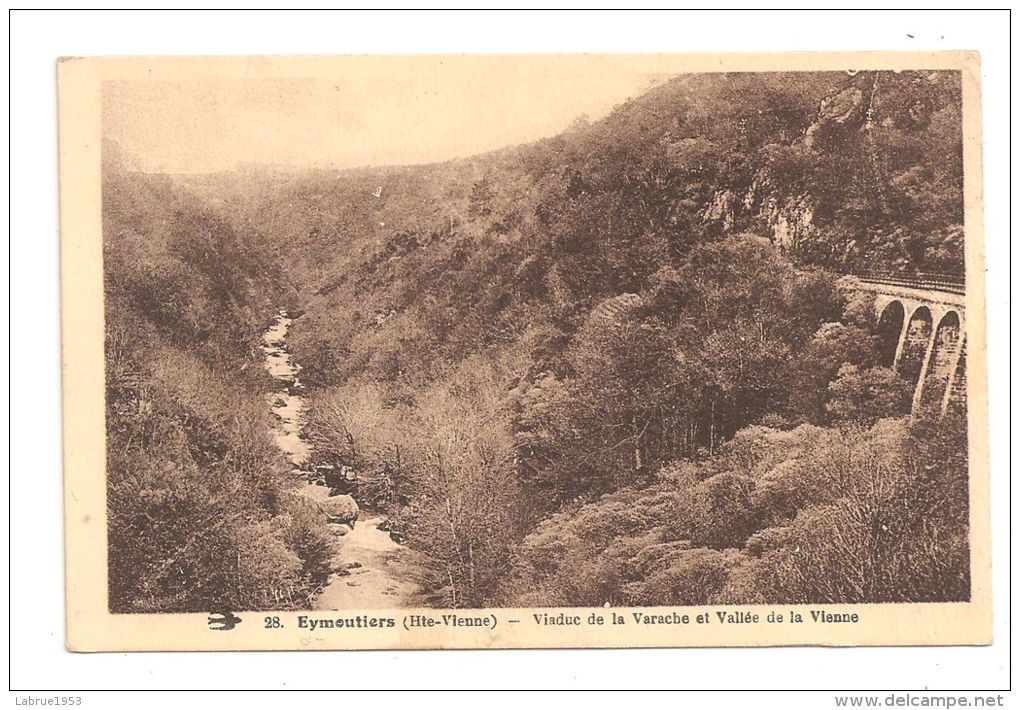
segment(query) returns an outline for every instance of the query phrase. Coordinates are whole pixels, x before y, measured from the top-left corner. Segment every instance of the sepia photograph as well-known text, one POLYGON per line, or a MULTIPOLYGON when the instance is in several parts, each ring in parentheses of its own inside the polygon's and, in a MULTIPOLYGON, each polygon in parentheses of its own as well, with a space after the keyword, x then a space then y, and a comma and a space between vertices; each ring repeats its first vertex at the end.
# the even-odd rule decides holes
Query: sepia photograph
POLYGON ((89 526, 88 583, 69 588, 69 625, 185 618, 202 643, 285 630, 332 634, 328 646, 716 645, 677 634, 679 627, 714 626, 718 645, 989 642, 983 283, 976 56, 963 53, 896 55, 815 55, 815 59, 614 55, 62 60, 61 97, 88 96, 89 121, 62 113, 62 151, 97 130, 88 154, 98 169, 88 190, 62 167, 63 199, 95 205, 94 240, 63 224, 65 297, 95 308, 89 321, 65 319, 65 329, 88 330, 88 353, 65 378, 65 402, 79 402, 87 458, 68 461, 67 486, 88 480, 97 505, 67 520, 89 526), (883 621, 885 612, 961 622, 957 633, 883 621), (758 627, 752 636, 726 636, 742 624, 758 627), (88 259, 73 250, 88 239, 96 242, 88 259), (76 615, 76 599, 102 606, 76 615))

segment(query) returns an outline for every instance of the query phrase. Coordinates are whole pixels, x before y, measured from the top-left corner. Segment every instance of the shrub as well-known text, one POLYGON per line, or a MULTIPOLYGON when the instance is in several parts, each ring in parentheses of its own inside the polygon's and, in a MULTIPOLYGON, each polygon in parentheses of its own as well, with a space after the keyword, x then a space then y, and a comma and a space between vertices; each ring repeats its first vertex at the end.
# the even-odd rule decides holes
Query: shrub
POLYGON ((838 423, 853 423, 869 425, 884 417, 901 416, 910 412, 913 386, 890 368, 874 367, 862 371, 856 365, 847 364, 841 367, 836 378, 829 386, 829 400, 826 404, 826 409, 838 423))
POLYGON ((653 573, 644 583, 633 603, 647 605, 701 605, 709 603, 713 598, 727 583, 729 576, 729 568, 735 558, 733 554, 703 548, 683 551, 668 568, 653 573))

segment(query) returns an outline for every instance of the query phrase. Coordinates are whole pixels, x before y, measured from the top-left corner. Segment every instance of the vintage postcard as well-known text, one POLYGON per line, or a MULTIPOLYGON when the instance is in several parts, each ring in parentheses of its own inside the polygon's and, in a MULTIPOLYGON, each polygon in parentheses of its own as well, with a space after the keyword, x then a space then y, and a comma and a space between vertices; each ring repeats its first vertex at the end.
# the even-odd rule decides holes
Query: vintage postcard
POLYGON ((79 651, 990 644, 991 608, 979 57, 974 52, 828 54, 65 58, 58 62, 68 648, 79 651))

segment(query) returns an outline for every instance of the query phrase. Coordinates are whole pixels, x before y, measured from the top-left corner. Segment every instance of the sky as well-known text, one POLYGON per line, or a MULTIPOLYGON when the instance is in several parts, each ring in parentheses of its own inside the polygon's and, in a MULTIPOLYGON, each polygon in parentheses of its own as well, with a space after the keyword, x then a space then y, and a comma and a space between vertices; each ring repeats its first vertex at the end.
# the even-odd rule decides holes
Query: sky
POLYGON ((438 162, 558 134, 581 115, 597 120, 627 98, 640 94, 663 77, 639 65, 579 55, 574 57, 363 57, 329 61, 301 71, 282 71, 270 64, 233 72, 190 70, 185 75, 106 81, 103 86, 103 138, 116 142, 131 167, 150 172, 181 173, 215 172, 253 163, 290 167, 350 167, 438 162))

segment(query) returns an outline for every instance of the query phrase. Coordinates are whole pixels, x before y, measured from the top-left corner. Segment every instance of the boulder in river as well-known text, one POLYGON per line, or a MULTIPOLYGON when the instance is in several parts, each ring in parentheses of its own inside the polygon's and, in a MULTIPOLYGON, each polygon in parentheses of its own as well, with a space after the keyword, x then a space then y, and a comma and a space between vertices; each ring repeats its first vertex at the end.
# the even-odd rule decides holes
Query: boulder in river
POLYGON ((345 524, 339 524, 336 528, 336 532, 338 537, 342 537, 348 535, 352 530, 352 526, 345 524))
POLYGON ((357 520, 359 512, 359 507, 352 497, 348 495, 338 495, 326 498, 319 503, 321 509, 330 522, 348 525, 353 528, 357 520))

